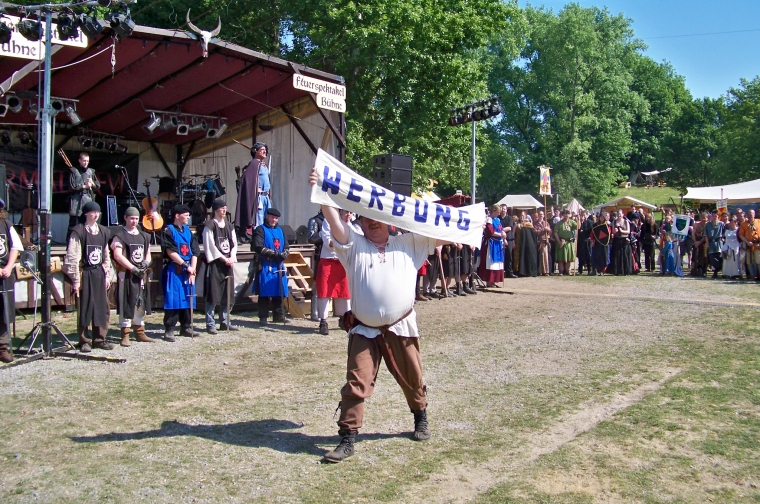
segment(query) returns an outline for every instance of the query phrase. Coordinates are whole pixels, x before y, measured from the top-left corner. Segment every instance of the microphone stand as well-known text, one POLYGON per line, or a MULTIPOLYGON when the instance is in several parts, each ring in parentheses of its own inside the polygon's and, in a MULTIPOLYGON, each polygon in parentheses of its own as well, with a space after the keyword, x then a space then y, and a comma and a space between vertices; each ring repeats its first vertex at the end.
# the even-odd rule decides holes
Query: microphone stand
POLYGON ((115 165, 115 169, 116 168, 122 171, 125 180, 128 188, 129 197, 128 199, 128 203, 131 207, 134 201, 134 206, 139 209, 139 203, 136 191, 132 187, 128 177, 127 168, 119 165, 115 165))

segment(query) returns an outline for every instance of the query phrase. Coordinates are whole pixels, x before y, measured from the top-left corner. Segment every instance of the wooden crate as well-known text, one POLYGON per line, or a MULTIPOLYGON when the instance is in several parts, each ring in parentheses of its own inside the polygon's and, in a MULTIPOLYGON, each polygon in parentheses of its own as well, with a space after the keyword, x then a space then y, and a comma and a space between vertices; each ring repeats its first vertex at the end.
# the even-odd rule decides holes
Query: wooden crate
POLYGON ((310 316, 311 312, 311 307, 312 291, 314 279, 314 274, 303 255, 299 252, 293 250, 284 262, 287 272, 289 293, 288 298, 284 300, 285 307, 292 316, 302 318, 306 318, 310 316))

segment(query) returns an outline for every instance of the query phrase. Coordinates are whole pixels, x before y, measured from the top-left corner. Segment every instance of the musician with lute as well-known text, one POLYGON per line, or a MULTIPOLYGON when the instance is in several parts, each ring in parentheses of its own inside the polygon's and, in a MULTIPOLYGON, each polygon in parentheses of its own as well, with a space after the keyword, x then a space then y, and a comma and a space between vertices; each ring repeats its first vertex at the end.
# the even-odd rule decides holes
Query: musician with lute
POLYGON ((81 152, 79 158, 79 167, 73 167, 67 157, 63 158, 70 169, 69 192, 70 190, 69 229, 71 229, 78 224, 83 213, 84 206, 89 202, 94 200, 94 191, 100 188, 100 183, 97 178, 95 170, 89 167, 90 155, 86 152, 81 152))

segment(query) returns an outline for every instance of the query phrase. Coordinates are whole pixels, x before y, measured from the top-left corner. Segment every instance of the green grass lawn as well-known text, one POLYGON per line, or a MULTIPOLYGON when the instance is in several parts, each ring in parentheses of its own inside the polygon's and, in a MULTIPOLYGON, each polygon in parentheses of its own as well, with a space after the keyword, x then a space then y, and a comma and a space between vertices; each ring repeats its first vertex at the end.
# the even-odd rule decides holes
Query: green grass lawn
POLYGON ((647 188, 643 186, 634 186, 629 189, 619 188, 617 197, 629 196, 648 203, 659 206, 665 204, 680 204, 680 192, 677 188, 671 187, 657 187, 647 188))

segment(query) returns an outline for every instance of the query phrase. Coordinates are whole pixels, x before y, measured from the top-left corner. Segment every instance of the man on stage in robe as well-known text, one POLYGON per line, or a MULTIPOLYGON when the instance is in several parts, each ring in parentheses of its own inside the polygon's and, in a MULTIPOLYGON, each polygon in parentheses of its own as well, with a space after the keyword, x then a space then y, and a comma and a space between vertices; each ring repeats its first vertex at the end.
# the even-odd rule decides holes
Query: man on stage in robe
POLYGON ((237 203, 237 211, 235 217, 235 226, 238 230, 245 243, 251 240, 253 229, 263 224, 266 211, 270 206, 270 190, 269 169, 265 163, 268 153, 268 147, 265 143, 257 142, 251 149, 252 160, 248 165, 241 180, 237 203))
POLYGON ((89 201, 82 209, 85 219, 85 223, 76 225, 71 231, 65 258, 66 272, 72 283, 72 288, 79 301, 77 318, 78 322, 79 348, 82 353, 88 353, 94 348, 111 350, 115 347, 105 340, 109 323, 110 310, 108 305, 107 292, 110 282, 109 274, 111 270, 110 257, 108 250, 109 233, 107 228, 99 224, 100 207, 95 201, 89 201), (88 338, 88 328, 92 324, 92 339, 88 338))
POLYGON ((216 305, 220 307, 220 330, 225 331, 238 331, 239 329, 231 325, 229 314, 231 307, 228 303, 228 298, 234 295, 234 289, 233 266, 236 262, 237 246, 235 231, 225 217, 227 213, 227 205, 223 199, 219 198, 212 203, 213 217, 205 223, 203 231, 203 241, 207 267, 205 281, 206 302, 205 306, 206 316, 206 329, 209 334, 218 334, 214 318, 216 305))
POLYGON ((124 215, 125 225, 116 231, 112 240, 111 245, 115 267, 117 271, 117 286, 116 303, 119 316, 119 326, 121 333, 121 346, 130 347, 130 335, 133 329, 138 342, 156 342, 151 338, 146 336, 144 318, 149 301, 147 294, 148 290, 146 271, 151 262, 150 249, 150 236, 138 228, 140 213, 137 208, 128 207, 124 215))

